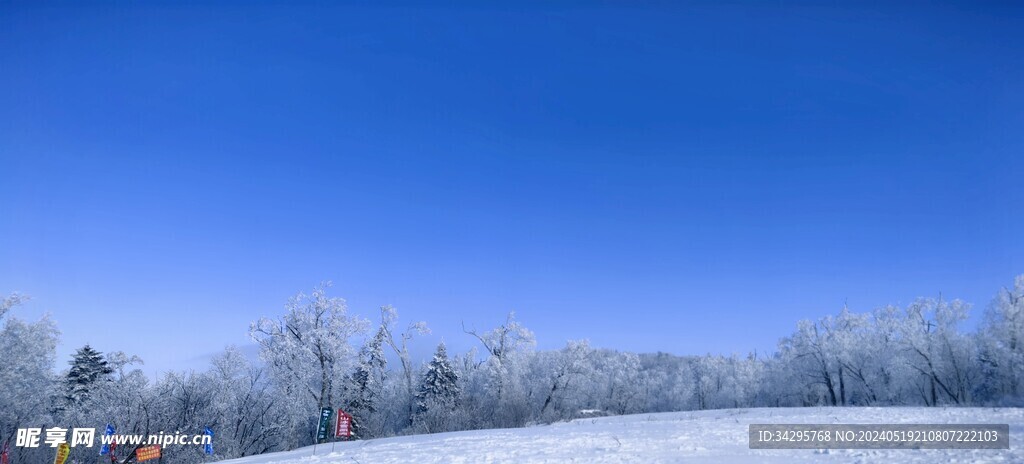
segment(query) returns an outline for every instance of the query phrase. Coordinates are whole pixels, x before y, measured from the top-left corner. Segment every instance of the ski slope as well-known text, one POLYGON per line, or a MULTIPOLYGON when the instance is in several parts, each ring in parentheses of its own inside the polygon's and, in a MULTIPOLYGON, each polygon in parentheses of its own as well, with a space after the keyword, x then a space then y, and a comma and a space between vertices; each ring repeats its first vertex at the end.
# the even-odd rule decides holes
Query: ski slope
POLYGON ((319 445, 314 456, 314 447, 225 461, 221 464, 282 464, 501 463, 708 463, 721 464, 744 463, 940 463, 1024 463, 1024 408, 852 408, 764 408, 647 414, 590 419, 517 429, 496 429, 409 436, 341 443, 319 445), (747 431, 750 423, 1009 423, 1011 432, 1010 450, 752 450, 748 448, 747 431))

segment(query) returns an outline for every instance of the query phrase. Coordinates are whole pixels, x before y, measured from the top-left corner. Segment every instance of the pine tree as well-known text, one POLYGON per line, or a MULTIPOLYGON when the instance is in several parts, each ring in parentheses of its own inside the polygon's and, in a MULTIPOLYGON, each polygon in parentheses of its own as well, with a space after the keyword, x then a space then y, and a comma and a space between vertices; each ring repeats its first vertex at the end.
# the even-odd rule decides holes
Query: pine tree
POLYGON ((66 398, 70 404, 80 405, 89 398, 90 390, 94 383, 113 372, 103 355, 87 344, 77 351, 70 362, 71 368, 66 377, 66 398))
POLYGON ((457 374, 449 361, 444 343, 442 342, 438 346, 433 358, 429 364, 420 389, 417 396, 418 413, 422 414, 438 407, 443 407, 449 411, 455 408, 460 393, 457 374))

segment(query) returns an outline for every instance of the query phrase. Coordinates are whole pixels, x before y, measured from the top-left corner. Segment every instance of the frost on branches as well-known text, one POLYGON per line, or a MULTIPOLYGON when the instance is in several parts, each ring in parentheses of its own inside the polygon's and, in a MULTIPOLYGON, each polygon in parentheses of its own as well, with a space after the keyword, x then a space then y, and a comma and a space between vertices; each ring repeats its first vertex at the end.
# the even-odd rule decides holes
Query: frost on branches
POLYGON ((261 318, 250 326, 251 337, 259 344, 261 359, 266 363, 283 399, 290 405, 289 424, 295 437, 315 433, 309 419, 311 413, 315 415, 322 408, 335 409, 340 406, 344 384, 341 380, 350 370, 354 361, 354 351, 348 340, 366 331, 368 324, 366 320, 348 315, 345 301, 341 298, 326 296, 326 290, 330 284, 324 283, 314 289, 311 295, 300 293, 286 303, 286 314, 279 319, 261 318))
POLYGON ((416 395, 417 403, 416 421, 424 432, 429 433, 433 431, 445 431, 452 428, 454 415, 457 406, 460 393, 458 382, 458 376, 450 362, 444 342, 438 345, 435 353, 424 374, 419 390, 416 395))
MULTIPOLYGON (((964 328, 972 306, 956 299, 920 298, 905 307, 886 306, 862 313, 844 307, 832 315, 796 323, 794 331, 781 339, 777 350, 770 354, 679 356, 663 353, 637 354, 593 347, 585 341, 570 341, 560 350, 537 350, 533 333, 511 314, 490 330, 462 329, 477 346, 465 353, 450 353, 442 342, 430 360, 416 360, 409 351, 412 339, 429 335, 425 322, 400 323, 396 308, 382 306, 377 327, 348 313, 344 300, 327 295, 327 284, 289 299, 281 316, 254 321, 249 332, 260 349, 260 360, 249 359, 233 346, 214 357, 206 371, 170 372, 152 380, 139 369, 141 359, 116 350, 104 354, 88 346, 78 349, 65 372, 56 373, 57 327, 47 316, 29 323, 14 316, 25 297, 16 294, 0 299, 0 440, 12 439, 18 427, 49 425, 99 427, 109 422, 121 433, 151 434, 172 429, 199 434, 205 426, 216 431, 216 460, 297 448, 313 443, 319 408, 345 409, 353 418, 356 439, 429 432, 515 427, 593 416, 729 408, 827 406, 1003 406, 1024 404, 1024 275, 995 294, 976 330, 964 328)), ((164 455, 165 463, 204 463, 203 453, 188 447, 168 447, 164 455)), ((13 448, 13 462, 44 462, 53 457, 49 448, 13 448)), ((93 462, 92 449, 73 449, 71 459, 93 462)))

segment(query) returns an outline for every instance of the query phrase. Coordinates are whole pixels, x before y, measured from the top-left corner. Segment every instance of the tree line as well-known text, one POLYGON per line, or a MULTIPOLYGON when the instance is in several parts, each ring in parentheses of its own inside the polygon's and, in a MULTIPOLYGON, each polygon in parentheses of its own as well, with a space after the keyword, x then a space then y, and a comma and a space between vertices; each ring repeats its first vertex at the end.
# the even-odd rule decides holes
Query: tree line
MULTIPOLYGON (((9 314, 25 297, 16 293, 0 301, 0 444, 10 440, 12 463, 44 462, 52 457, 52 448, 14 448, 14 436, 19 427, 116 427, 118 433, 153 434, 160 432, 200 433, 206 426, 215 431, 215 457, 205 456, 198 446, 167 447, 164 462, 190 464, 308 446, 314 442, 319 408, 343 409, 353 416, 356 439, 473 429, 519 427, 595 416, 723 408, 825 406, 1022 406, 1024 401, 1024 275, 1020 275, 1012 286, 1000 289, 973 330, 964 328, 972 306, 959 300, 923 297, 904 307, 888 306, 860 314, 845 308, 821 319, 800 321, 772 354, 679 356, 664 353, 640 354, 591 347, 586 341, 570 341, 560 350, 537 350, 534 335, 511 314, 491 331, 463 330, 478 347, 452 356, 442 342, 429 362, 419 362, 410 355, 409 342, 430 333, 425 322, 401 323, 396 309, 385 305, 373 321, 350 314, 343 299, 328 296, 326 284, 288 300, 284 315, 252 322, 249 333, 260 350, 260 360, 250 359, 235 347, 228 347, 202 372, 168 372, 154 381, 140 370, 141 359, 121 352, 100 353, 88 345, 77 350, 66 370, 56 370, 59 330, 48 316, 29 323, 9 314)), ((94 463, 98 448, 72 448, 72 459, 94 463)), ((121 447, 118 462, 132 462, 131 447, 121 447)))

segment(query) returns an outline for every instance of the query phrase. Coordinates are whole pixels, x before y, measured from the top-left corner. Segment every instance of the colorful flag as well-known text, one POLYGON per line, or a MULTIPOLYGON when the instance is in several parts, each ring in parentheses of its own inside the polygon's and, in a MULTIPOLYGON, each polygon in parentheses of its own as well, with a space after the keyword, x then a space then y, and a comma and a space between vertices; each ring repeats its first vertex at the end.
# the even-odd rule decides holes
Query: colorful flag
POLYGON ((204 427, 204 434, 210 437, 209 442, 205 444, 204 449, 205 454, 209 455, 213 455, 214 453, 212 442, 214 434, 212 430, 208 427, 204 427))
MULTIPOLYGON (((101 456, 111 454, 111 446, 105 443, 101 447, 99 454, 101 456)), ((108 423, 105 430, 105 436, 109 437, 115 433, 115 429, 112 425, 108 423)))
POLYGON ((327 438, 330 425, 330 421, 332 414, 332 408, 322 408, 320 416, 317 434, 317 443, 321 442, 327 438))
POLYGON ((161 457, 161 449, 159 445, 153 445, 140 448, 136 449, 136 458, 137 462, 142 462, 147 460, 156 459, 161 457))
POLYGON ((66 443, 59 443, 54 462, 54 464, 64 464, 66 461, 70 453, 70 446, 66 443))

